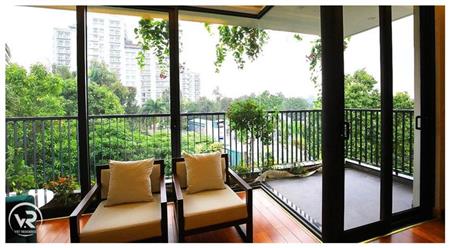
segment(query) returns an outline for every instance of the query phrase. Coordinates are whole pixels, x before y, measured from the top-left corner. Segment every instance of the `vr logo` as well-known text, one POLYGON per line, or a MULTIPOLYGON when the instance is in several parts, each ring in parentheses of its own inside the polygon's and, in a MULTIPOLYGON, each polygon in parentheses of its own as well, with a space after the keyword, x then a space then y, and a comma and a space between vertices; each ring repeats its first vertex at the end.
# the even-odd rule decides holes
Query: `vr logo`
POLYGON ((17 222, 18 223, 20 228, 23 228, 24 224, 26 223, 29 228, 35 228, 34 224, 32 223, 35 222, 37 219, 37 215, 35 211, 26 210, 25 213, 26 211, 27 216, 32 216, 28 218, 20 218, 19 214, 14 214, 15 217, 17 222))
POLYGON ((13 208, 9 214, 8 219, 10 229, 16 234, 20 236, 25 237, 30 236, 36 233, 35 227, 34 223, 38 220, 38 216, 42 221, 42 213, 36 205, 26 202, 24 202, 17 205, 13 208), (23 216, 24 212, 26 216, 23 216))

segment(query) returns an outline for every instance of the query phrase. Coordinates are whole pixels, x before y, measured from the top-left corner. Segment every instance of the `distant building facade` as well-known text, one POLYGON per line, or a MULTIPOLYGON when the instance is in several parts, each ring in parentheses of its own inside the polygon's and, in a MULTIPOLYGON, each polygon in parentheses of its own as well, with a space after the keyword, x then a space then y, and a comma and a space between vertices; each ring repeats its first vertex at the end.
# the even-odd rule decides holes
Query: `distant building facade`
POLYGON ((155 69, 154 62, 153 58, 148 51, 145 55, 145 64, 142 68, 137 64, 136 58, 140 50, 139 46, 126 38, 125 43, 125 71, 124 76, 121 81, 123 85, 136 88, 136 101, 138 105, 141 105, 147 101, 147 100, 152 98, 152 91, 151 87, 155 84, 155 69))
MULTIPOLYGON (((180 91, 181 95, 184 100, 195 101, 199 99, 200 95, 200 89, 201 83, 200 78, 200 74, 192 71, 188 68, 184 68, 180 73, 180 91)), ((161 71, 158 65, 156 65, 156 77, 154 91, 155 93, 153 97, 155 99, 160 98, 164 92, 169 91, 170 87, 170 77, 161 77, 161 71)))
MULTIPOLYGON (((136 103, 140 105, 144 104, 147 100, 151 99, 155 100, 161 97, 164 93, 170 89, 170 81, 168 75, 162 76, 160 68, 153 53, 147 52, 145 65, 141 68, 138 64, 136 58, 140 49, 137 43, 131 39, 127 38, 125 23, 120 16, 92 15, 88 17, 87 47, 88 65, 93 61, 104 62, 111 71, 115 73, 123 85, 129 87, 134 87, 136 90, 136 103)), ((76 28, 75 25, 63 28, 54 28, 53 33, 53 59, 52 64, 59 66, 68 66, 72 72, 76 70, 76 28)), ((180 89, 183 97, 192 101, 197 100, 200 96, 200 74, 191 71, 189 68, 184 68, 180 75, 180 89)))
POLYGON ((75 26, 70 26, 65 28, 54 28, 53 33, 53 64, 59 66, 66 66, 72 70, 76 70, 76 56, 75 52, 76 42, 75 36, 76 34, 76 30, 75 26))

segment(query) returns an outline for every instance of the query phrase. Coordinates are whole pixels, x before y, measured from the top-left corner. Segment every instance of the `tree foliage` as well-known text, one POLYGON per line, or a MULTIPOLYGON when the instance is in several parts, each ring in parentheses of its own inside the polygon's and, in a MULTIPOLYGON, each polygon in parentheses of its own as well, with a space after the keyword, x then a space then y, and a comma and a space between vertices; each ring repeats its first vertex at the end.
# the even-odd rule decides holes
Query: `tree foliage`
MULTIPOLYGON (((319 38, 317 39, 316 39, 311 42, 312 44, 311 49, 309 55, 306 56, 306 60, 309 64, 310 78, 311 81, 314 85, 318 92, 318 96, 320 97, 321 93, 321 82, 317 82, 321 72, 321 62, 322 52, 321 39, 319 38)), ((344 39, 344 50, 347 48, 350 41, 350 37, 348 37, 344 39)))
POLYGON ((234 101, 229 107, 227 112, 227 116, 230 121, 230 128, 239 132, 244 135, 238 135, 244 137, 244 142, 253 142, 254 139, 260 139, 263 145, 267 145, 271 143, 272 140, 271 137, 274 127, 272 122, 268 115, 267 110, 263 105, 259 103, 254 99, 250 98, 247 99, 234 101))
POLYGON ((141 48, 136 58, 139 66, 143 68, 145 64, 145 55, 147 51, 152 51, 156 57, 158 61, 159 66, 161 70, 161 77, 163 78, 167 76, 169 67, 168 61, 170 49, 169 48, 169 29, 167 20, 155 19, 150 19, 142 18, 139 22, 139 26, 133 30, 138 40, 138 44, 141 48))
MULTIPOLYGON (((243 69, 247 60, 252 61, 256 60, 263 50, 263 46, 266 44, 269 37, 268 33, 263 29, 239 26, 219 25, 217 28, 217 32, 219 36, 219 40, 216 46, 216 58, 215 65, 217 74, 219 71, 228 54, 232 55, 234 60, 237 65, 238 69, 243 69)), ((211 35, 213 33, 209 25, 206 26, 211 35)))
POLYGON ((6 67, 6 116, 52 116, 56 115, 60 116, 64 115, 63 102, 64 100, 61 95, 64 85, 63 81, 60 77, 48 72, 44 65, 40 64, 32 65, 28 73, 25 68, 16 64, 11 64, 6 67))
POLYGON ((111 87, 114 84, 121 81, 117 78, 117 75, 109 70, 108 66, 103 62, 99 62, 99 61, 94 60, 90 62, 88 73, 89 82, 92 82, 97 84, 103 86, 111 87))
POLYGON ((411 98, 407 92, 398 92, 394 95, 393 100, 394 109, 413 109, 414 107, 414 100, 412 99, 411 98))
MULTIPOLYGON (((237 26, 219 25, 217 29, 219 40, 216 46, 216 59, 215 63, 216 71, 218 73, 228 54, 232 55, 239 69, 243 69, 246 62, 246 60, 253 61, 259 56, 262 51, 263 46, 267 41, 269 37, 267 32, 261 29, 237 26)), ((138 40, 138 44, 141 48, 136 59, 141 68, 145 65, 145 53, 151 50, 158 60, 158 64, 161 70, 161 77, 164 78, 167 76, 169 67, 168 63, 169 53, 169 35, 168 20, 142 18, 139 22, 139 26, 133 30, 138 40)), ((205 24, 207 31, 213 35, 210 25, 205 24)))

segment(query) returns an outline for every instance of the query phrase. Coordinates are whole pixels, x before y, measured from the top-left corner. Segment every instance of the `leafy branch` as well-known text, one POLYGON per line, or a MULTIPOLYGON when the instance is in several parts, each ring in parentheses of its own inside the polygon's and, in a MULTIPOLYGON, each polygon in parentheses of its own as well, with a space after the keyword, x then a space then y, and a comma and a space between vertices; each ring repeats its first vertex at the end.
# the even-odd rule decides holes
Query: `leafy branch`
MULTIPOLYGON (((216 61, 214 62, 216 73, 218 73, 228 54, 232 55, 239 69, 243 69, 246 62, 246 60, 252 61, 256 60, 262 51, 263 46, 264 46, 269 38, 268 33, 262 29, 246 27, 236 26, 221 25, 217 27, 219 40, 216 46, 216 61)), ((213 35, 210 25, 205 24, 205 27, 210 34, 213 35)))
MULTIPOLYGON (((321 85, 322 84, 318 83, 318 78, 322 69, 321 66, 322 49, 321 40, 320 38, 317 39, 312 41, 312 46, 309 55, 306 56, 306 59, 309 64, 310 78, 318 92, 319 96, 321 95, 321 85)), ((348 46, 349 41, 350 43, 350 37, 344 39, 344 51, 348 46)), ((298 39, 294 34, 294 38, 298 39)))
POLYGON ((147 19, 143 18, 139 21, 139 27, 135 28, 134 30, 136 37, 138 40, 138 44, 141 48, 136 58, 138 64, 142 69, 145 65, 145 56, 146 52, 152 50, 158 61, 161 72, 160 78, 165 78, 167 75, 169 66, 168 61, 170 49, 169 48, 169 33, 168 20, 147 19))

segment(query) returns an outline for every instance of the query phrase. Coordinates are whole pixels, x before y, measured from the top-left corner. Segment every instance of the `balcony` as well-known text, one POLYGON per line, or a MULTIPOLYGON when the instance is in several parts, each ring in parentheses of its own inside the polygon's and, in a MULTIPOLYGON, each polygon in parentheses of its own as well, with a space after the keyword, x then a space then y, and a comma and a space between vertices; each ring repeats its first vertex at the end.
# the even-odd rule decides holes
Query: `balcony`
MULTIPOLYGON (((289 111, 269 112, 268 116, 274 124, 270 145, 263 145, 259 138, 250 143, 244 135, 229 128, 229 122, 224 112, 208 113, 181 113, 182 133, 181 150, 191 152, 205 152, 215 147, 229 154, 231 167, 245 177, 251 182, 264 171, 308 164, 319 164, 322 156, 321 145, 321 110, 297 110, 289 111)), ((24 117, 24 118, 6 118, 7 169, 16 164, 23 164, 32 169, 22 176, 32 178, 30 192, 36 196, 37 205, 44 208, 53 199, 53 193, 44 189, 44 185, 50 181, 62 176, 69 176, 79 180, 77 122, 76 117, 24 117)), ((130 160, 151 157, 163 159, 170 165, 171 154, 170 135, 170 114, 144 114, 142 115, 107 115, 91 116, 89 129, 91 172, 92 182, 95 177, 95 166, 107 163, 109 159, 130 160)), ((381 157, 380 141, 381 111, 374 109, 346 109, 345 120, 350 123, 349 136, 345 144, 347 194, 350 196, 348 204, 358 204, 350 198, 366 199, 375 208, 379 208, 379 180, 378 176, 381 157), (365 185, 364 189, 357 185, 365 185)), ((414 123, 412 110, 394 110, 394 209, 401 210, 410 208, 412 199, 414 123)), ((273 179, 264 182, 263 186, 302 216, 308 219, 320 230, 321 226, 321 174, 319 172, 309 177, 303 178, 273 179), (310 190, 292 190, 298 188, 310 190)), ((358 218, 377 218, 380 209, 365 212, 375 216, 356 215, 351 226, 358 225, 358 218)), ((11 194, 17 183, 7 178, 7 193, 11 194)), ((50 212, 42 212, 49 217, 55 216, 50 212)), ((248 137, 252 137, 253 133, 247 133, 248 137)))

